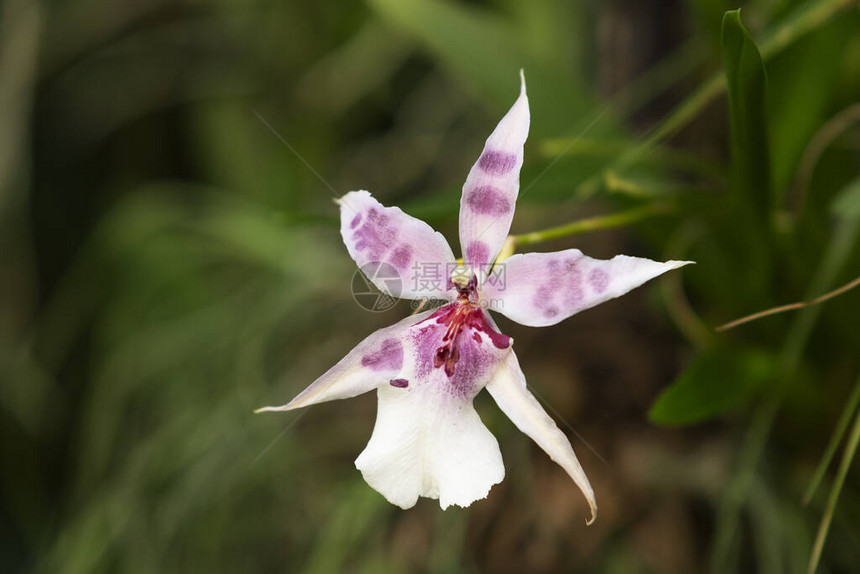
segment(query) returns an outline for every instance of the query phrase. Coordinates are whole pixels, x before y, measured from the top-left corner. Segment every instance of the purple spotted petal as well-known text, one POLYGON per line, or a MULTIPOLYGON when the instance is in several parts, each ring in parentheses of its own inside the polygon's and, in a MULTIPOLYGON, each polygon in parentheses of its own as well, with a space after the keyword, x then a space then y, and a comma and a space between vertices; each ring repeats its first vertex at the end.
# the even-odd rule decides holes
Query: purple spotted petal
POLYGON ((523 77, 520 96, 487 140, 481 156, 472 168, 464 185, 460 206, 459 226, 461 246, 464 260, 476 270, 485 270, 498 254, 510 229, 519 189, 519 174, 523 159, 523 146, 528 134, 530 118, 524 78, 523 77))
POLYGON ((510 350, 511 339, 495 331, 484 310, 455 302, 435 311, 424 320, 414 325, 403 339, 406 360, 398 378, 378 389, 379 406, 376 422, 370 442, 355 462, 366 481, 392 503, 404 508, 412 507, 420 496, 438 498, 443 509, 451 505, 466 506, 486 496, 492 486, 504 478, 504 469, 497 441, 483 424, 472 405, 473 399, 497 371, 510 350))
POLYGON ((516 322, 529 326, 545 326, 555 324, 578 312, 624 294, 647 281, 668 271, 690 263, 686 261, 657 262, 648 259, 619 255, 610 260, 597 260, 583 255, 579 250, 572 249, 558 252, 519 254, 506 259, 486 282, 481 295, 486 299, 498 301, 493 308, 516 322))
POLYGON ((545 411, 526 386, 526 380, 515 355, 512 351, 486 388, 501 409, 522 432, 534 440, 550 457, 566 471, 580 489, 588 502, 591 512, 590 524, 595 520, 597 508, 593 490, 565 434, 559 429, 554 421, 545 411))
POLYGON ((287 404, 279 407, 264 407, 258 411, 275 411, 290 410, 328 401, 353 397, 390 382, 399 380, 401 372, 412 369, 405 364, 409 360, 414 360, 412 356, 407 357, 403 341, 413 326, 427 319, 434 311, 428 311, 407 318, 389 327, 378 330, 359 343, 350 353, 287 404))
POLYGON ((444 237, 424 222, 408 215, 398 208, 383 206, 366 191, 353 191, 340 198, 341 233, 347 249, 362 271, 380 290, 392 296, 412 299, 431 298, 450 298, 451 294, 448 289, 448 276, 455 263, 454 256, 444 237))

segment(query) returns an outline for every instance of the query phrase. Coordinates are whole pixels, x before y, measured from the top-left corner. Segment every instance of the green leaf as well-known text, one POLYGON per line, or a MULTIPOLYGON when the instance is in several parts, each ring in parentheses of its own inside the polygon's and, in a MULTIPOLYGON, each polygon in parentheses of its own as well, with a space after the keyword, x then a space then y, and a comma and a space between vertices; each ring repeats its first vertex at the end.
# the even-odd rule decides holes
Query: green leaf
POLYGON ((771 198, 770 162, 765 105, 767 86, 767 76, 761 55, 755 43, 741 22, 739 9, 724 14, 721 39, 723 62, 727 82, 730 119, 733 190, 742 205, 751 205, 761 221, 766 221, 771 198))
POLYGON ((678 426, 692 424, 708 420, 745 403, 771 376, 774 371, 774 360, 769 354, 756 350, 743 350, 724 346, 696 357, 687 370, 669 387, 662 392, 649 411, 649 419, 656 424, 668 426, 678 426))
POLYGON ((768 79, 767 110, 769 117, 772 169, 774 189, 784 193, 795 174, 801 157, 810 140, 830 114, 839 78, 843 72, 846 56, 842 48, 856 32, 856 23, 849 18, 837 19, 813 33, 767 63, 768 79))

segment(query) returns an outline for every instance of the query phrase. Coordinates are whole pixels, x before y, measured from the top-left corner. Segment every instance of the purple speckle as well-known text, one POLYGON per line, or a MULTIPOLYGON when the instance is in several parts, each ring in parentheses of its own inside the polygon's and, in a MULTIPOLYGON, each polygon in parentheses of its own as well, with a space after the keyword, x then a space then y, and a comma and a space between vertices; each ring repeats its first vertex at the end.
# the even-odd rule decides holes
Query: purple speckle
POLYGON ((359 251, 367 251, 367 256, 371 259, 380 260, 395 240, 397 234, 396 229, 392 224, 388 215, 371 208, 367 213, 367 217, 361 226, 354 231, 355 249, 359 251))
POLYGON ((391 370, 397 370, 402 367, 404 354, 402 343, 398 340, 393 338, 384 340, 380 347, 374 351, 362 357, 361 362, 362 366, 367 367, 374 371, 391 370))
POLYGON ((575 261, 564 262, 564 272, 559 272, 561 266, 558 261, 549 261, 548 268, 553 270, 547 283, 542 284, 536 289, 532 302, 535 308, 547 319, 560 318, 560 314, 569 315, 580 305, 583 297, 581 282, 582 283, 581 271, 575 261))
POLYGON ((555 296, 559 289, 559 283, 564 279, 561 277, 552 277, 550 284, 544 284, 537 288, 532 301, 535 308, 546 318, 551 319, 558 315, 559 310, 554 301, 555 296))
POLYGON ((489 263, 489 248, 485 243, 478 241, 472 241, 467 247, 465 251, 466 259, 466 263, 467 263, 477 266, 484 265, 489 263))
POLYGON ((362 214, 358 212, 353 218, 350 223, 350 229, 355 229, 360 223, 362 219, 362 214))
MULTIPOLYGON (((417 349, 417 376, 421 379, 428 377, 434 367, 434 358, 441 339, 441 332, 445 331, 436 324, 430 321, 430 324, 424 325, 412 332, 412 337, 417 349)), ((448 306, 440 308, 444 309, 448 306)))
POLYGON ((397 388, 407 388, 410 382, 406 379, 398 378, 397 379, 393 379, 390 381, 390 385, 397 388))
POLYGON ((607 273, 600 269, 593 269, 589 275, 589 281, 594 290, 599 294, 603 292, 607 288, 609 281, 609 277, 607 273))
POLYGON ((583 299, 583 273, 579 261, 579 257, 565 261, 565 273, 563 276, 564 307, 570 312, 579 307, 583 299))
POLYGON ((534 306, 539 309, 545 309, 551 302, 554 290, 551 285, 541 285, 536 291, 533 300, 534 306))
POLYGON ((394 250, 389 260, 393 265, 401 269, 405 269, 408 268, 412 254, 412 246, 403 243, 394 250))
POLYGON ((474 212, 479 214, 499 216, 508 213, 511 208, 511 202, 500 189, 490 186, 481 186, 469 192, 466 198, 466 203, 474 212))
POLYGON ((517 160, 517 155, 500 151, 486 150, 481 156, 478 163, 479 167, 485 172, 495 175, 501 175, 507 173, 515 167, 517 160))
POLYGON ((578 278, 581 272, 579 266, 579 257, 575 257, 565 262, 565 267, 567 272, 576 275, 578 278))

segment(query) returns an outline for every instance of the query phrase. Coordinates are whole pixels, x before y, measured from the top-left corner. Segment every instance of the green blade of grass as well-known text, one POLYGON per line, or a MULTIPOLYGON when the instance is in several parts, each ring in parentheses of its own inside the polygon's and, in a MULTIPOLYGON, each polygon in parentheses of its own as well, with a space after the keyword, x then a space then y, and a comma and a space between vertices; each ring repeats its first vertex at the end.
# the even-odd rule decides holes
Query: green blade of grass
POLYGON ((732 190, 740 205, 751 206, 761 222, 766 220, 771 201, 770 192, 770 155, 767 131, 765 103, 768 80, 762 57, 754 41, 742 23, 739 9, 727 12, 723 19, 721 42, 724 69, 728 88, 727 92, 729 107, 732 166, 732 190))
MULTIPOLYGON (((813 574, 817 567, 829 530, 842 487, 860 442, 860 411, 856 415, 853 428, 847 444, 833 485, 830 492, 824 514, 821 521, 810 559, 808 573, 813 574)), ((860 378, 857 385, 860 386, 860 378)))
POLYGON ((860 399, 860 379, 858 379, 837 424, 836 428, 809 484, 803 498, 803 504, 807 505, 811 500, 827 470, 840 442, 846 431, 860 399))

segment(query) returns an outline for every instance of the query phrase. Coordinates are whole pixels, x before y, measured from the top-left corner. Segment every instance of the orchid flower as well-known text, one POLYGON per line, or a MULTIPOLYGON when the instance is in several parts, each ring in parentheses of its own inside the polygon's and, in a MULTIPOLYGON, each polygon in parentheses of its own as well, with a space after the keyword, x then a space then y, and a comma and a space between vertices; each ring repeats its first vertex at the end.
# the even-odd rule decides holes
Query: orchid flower
POLYGON ((528 389, 512 345, 513 340, 499 331, 486 306, 526 326, 549 326, 590 307, 619 296, 665 272, 689 263, 681 261, 660 262, 620 255, 610 260, 591 259, 575 249, 549 253, 516 254, 504 261, 504 282, 493 269, 508 234, 519 189, 519 176, 530 120, 524 77, 519 97, 490 136, 464 184, 458 224, 463 260, 459 264, 445 238, 426 223, 394 207, 384 207, 367 190, 349 192, 339 200, 342 238, 352 258, 365 271, 386 265, 399 281, 401 292, 396 294, 389 278, 369 277, 383 293, 413 299, 441 299, 444 306, 418 313, 371 334, 340 361, 286 405, 259 410, 286 411, 336 399, 348 398, 376 389, 378 400, 377 418, 369 443, 354 463, 368 484, 392 503, 405 509, 414 506, 420 496, 438 499, 441 507, 468 505, 487 496, 491 487, 503 480, 505 472, 498 444, 473 407, 473 399, 485 387, 503 412, 569 474, 588 502, 593 523, 597 508, 593 490, 567 438, 528 389), (415 272, 430 263, 451 271, 442 281, 416 281, 415 272))

